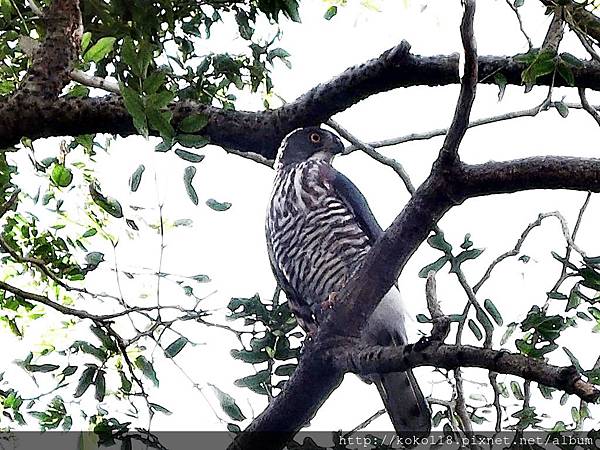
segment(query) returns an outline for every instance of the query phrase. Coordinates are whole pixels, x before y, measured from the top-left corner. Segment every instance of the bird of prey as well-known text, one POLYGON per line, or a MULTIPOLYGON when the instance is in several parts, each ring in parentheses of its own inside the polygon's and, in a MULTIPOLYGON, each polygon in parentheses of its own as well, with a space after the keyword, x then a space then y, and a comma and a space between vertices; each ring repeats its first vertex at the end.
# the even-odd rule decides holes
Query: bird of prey
MULTIPOLYGON (((290 306, 302 328, 311 336, 317 331, 320 308, 332 300, 358 268, 369 250, 382 232, 363 195, 353 183, 331 165, 332 158, 343 150, 343 142, 333 133, 317 126, 294 130, 282 142, 275 162, 276 174, 266 220, 267 245, 271 266, 277 281, 286 294, 290 306)), ((431 426, 430 411, 422 393, 411 371, 371 375, 368 380, 375 383, 396 431, 400 433, 413 432, 428 433, 431 426)), ((363 329, 361 338, 366 344, 389 345, 401 345, 407 343, 403 310, 399 290, 394 286, 383 298, 363 329)))

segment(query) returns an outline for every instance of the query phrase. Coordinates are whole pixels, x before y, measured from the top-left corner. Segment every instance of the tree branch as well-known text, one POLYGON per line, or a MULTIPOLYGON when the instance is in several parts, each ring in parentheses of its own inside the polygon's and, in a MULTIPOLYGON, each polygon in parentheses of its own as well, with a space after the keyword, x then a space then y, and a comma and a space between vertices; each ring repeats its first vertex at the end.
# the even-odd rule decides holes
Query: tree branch
MULTIPOLYGON (((257 112, 224 110, 190 101, 177 101, 170 106, 175 127, 189 114, 205 114, 210 119, 204 133, 214 144, 239 151, 256 153, 268 159, 273 159, 281 139, 289 132, 296 128, 325 122, 333 115, 342 111, 373 94, 397 88, 420 85, 437 86, 459 83, 458 55, 420 56, 409 53, 409 43, 403 42, 379 57, 348 69, 340 75, 325 83, 317 86, 296 100, 277 109, 257 112)), ((0 125, 0 148, 15 145, 24 135, 33 139, 53 136, 76 135, 95 133, 108 133, 126 136, 138 133, 119 95, 89 98, 64 97, 51 101, 24 95, 16 95, 0 105, 0 116, 4 117, 0 125)), ((480 82, 493 83, 493 73, 502 72, 510 84, 521 85, 521 73, 527 66, 506 56, 483 56, 478 58, 478 70, 480 82)), ((585 62, 582 68, 573 68, 576 85, 600 90, 600 73, 595 63, 585 62)), ((553 81, 551 76, 538 78, 538 83, 548 85, 553 81)), ((556 86, 566 85, 563 79, 556 79, 556 86)))
POLYGON ((600 115, 596 110, 595 108, 590 105, 585 94, 585 88, 578 88, 578 92, 583 109, 591 115, 593 119, 597 122, 598 125, 600 125, 600 115))
POLYGON ((460 27, 462 44, 464 49, 464 72, 461 83, 461 87, 453 119, 443 144, 438 160, 444 164, 453 164, 458 158, 458 148, 468 127, 470 114, 475 97, 478 78, 477 50, 473 30, 473 25, 475 10, 475 3, 471 0, 464 0, 464 7, 465 9, 460 27))
POLYGON ((40 47, 34 52, 31 66, 21 87, 15 97, 38 96, 48 101, 58 97, 70 78, 69 76, 79 52, 83 28, 80 9, 78 0, 54 0, 42 18, 46 24, 46 36, 40 47))
POLYGON ((337 369, 364 375, 369 374, 403 371, 420 366, 433 366, 450 370, 462 367, 477 367, 487 369, 494 372, 514 375, 526 379, 576 395, 587 402, 595 402, 600 396, 600 391, 592 384, 582 380, 574 366, 564 367, 553 366, 541 360, 514 353, 463 345, 452 345, 435 342, 420 342, 402 347, 391 347, 375 346, 360 350, 347 349, 344 351, 336 348, 327 352, 328 358, 337 369))

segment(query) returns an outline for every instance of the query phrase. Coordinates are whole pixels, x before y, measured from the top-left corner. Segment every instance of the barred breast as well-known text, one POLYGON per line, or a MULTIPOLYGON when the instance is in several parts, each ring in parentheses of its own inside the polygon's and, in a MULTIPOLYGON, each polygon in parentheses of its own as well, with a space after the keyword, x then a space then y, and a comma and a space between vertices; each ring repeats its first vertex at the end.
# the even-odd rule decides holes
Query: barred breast
POLYGON ((267 238, 271 244, 273 262, 298 297, 291 300, 292 309, 303 316, 307 314, 306 308, 313 304, 322 302, 327 299, 330 293, 340 291, 349 277, 357 270, 370 247, 368 237, 361 228, 352 212, 337 195, 330 182, 333 170, 329 164, 323 161, 309 160, 289 167, 281 168, 277 174, 270 202, 267 223, 267 238), (294 304, 294 300, 304 302, 304 304, 294 304))

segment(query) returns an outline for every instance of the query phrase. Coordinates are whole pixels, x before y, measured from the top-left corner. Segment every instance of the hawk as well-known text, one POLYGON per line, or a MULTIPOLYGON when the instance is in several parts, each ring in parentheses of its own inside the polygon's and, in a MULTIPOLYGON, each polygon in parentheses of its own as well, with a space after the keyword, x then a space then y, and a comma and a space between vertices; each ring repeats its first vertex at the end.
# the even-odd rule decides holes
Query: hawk
MULTIPOLYGON (((302 328, 311 336, 317 331, 319 313, 359 268, 366 254, 382 232, 363 195, 353 183, 331 165, 332 158, 343 150, 343 143, 334 133, 318 127, 310 127, 294 130, 282 141, 275 163, 276 174, 266 221, 267 245, 271 266, 277 281, 286 294, 290 306, 302 328)), ((376 384, 396 432, 429 432, 431 424, 429 409, 412 371, 373 375, 368 378, 376 384)), ((360 337, 368 344, 387 345, 401 345, 407 343, 403 308, 399 290, 394 285, 373 312, 360 337)))

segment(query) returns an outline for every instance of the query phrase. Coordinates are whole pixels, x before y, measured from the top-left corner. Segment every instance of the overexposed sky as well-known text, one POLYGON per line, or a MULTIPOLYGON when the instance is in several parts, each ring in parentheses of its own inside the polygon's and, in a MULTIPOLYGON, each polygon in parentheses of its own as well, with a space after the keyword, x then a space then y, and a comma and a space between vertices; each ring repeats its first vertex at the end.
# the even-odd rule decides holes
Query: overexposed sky
MULTIPOLYGON (((213 293, 204 304, 215 311, 215 321, 222 321, 230 297, 271 296, 276 285, 268 265, 264 236, 264 215, 274 174, 271 169, 210 146, 205 148, 194 182, 201 203, 196 208, 186 196, 181 175, 188 164, 171 153, 154 153, 155 140, 131 137, 114 141, 107 154, 99 151, 96 168, 105 193, 118 198, 122 204, 148 207, 137 212, 126 207, 126 217, 135 219, 142 231, 130 233, 122 220, 114 223, 109 230, 119 237, 117 256, 121 270, 153 272, 158 268, 160 241, 155 231, 141 224, 157 224, 157 202, 163 202, 165 220, 192 219, 194 226, 171 228, 166 232, 163 271, 183 275, 208 274, 213 281, 197 289, 198 296, 213 293), (147 169, 138 193, 129 193, 128 178, 142 161, 147 169), (203 204, 209 198, 233 203, 230 210, 217 213, 203 204)), ((291 53, 292 70, 277 62, 273 75, 276 93, 289 101, 351 66, 376 56, 405 39, 412 44, 412 52, 427 55, 461 52, 458 28, 462 11, 459 0, 409 1, 388 0, 377 2, 380 12, 370 10, 357 2, 350 2, 329 22, 322 18, 327 5, 319 0, 305 0, 300 9, 303 24, 284 22, 281 46, 291 53)), ((239 345, 232 334, 187 323, 179 329, 206 344, 186 349, 175 359, 204 391, 204 396, 169 362, 156 355, 161 387, 148 387, 152 400, 174 411, 172 416, 156 415, 153 429, 199 430, 224 429, 224 417, 208 385, 212 383, 235 397, 247 417, 257 415, 266 405, 266 398, 233 386, 234 379, 251 374, 250 366, 233 360, 228 352, 239 345)), ((486 248, 481 257, 462 266, 473 285, 495 257, 513 247, 522 230, 542 212, 560 210, 572 227, 585 192, 536 191, 470 200, 450 211, 439 223, 456 249, 466 233, 471 233, 476 248, 486 248)), ((572 109, 566 120, 555 111, 469 130, 461 147, 461 158, 470 163, 551 154, 596 157, 600 132, 595 122, 584 112, 572 109)), ((376 140, 449 126, 459 88, 455 86, 403 88, 373 96, 334 118, 363 141, 376 140)), ((503 314, 505 324, 522 319, 533 303, 542 304, 560 271, 560 265, 549 255, 551 250, 563 252, 564 246, 558 221, 550 219, 532 233, 522 252, 532 258, 527 265, 514 259, 501 264, 478 298, 491 298, 503 314)), ((382 227, 390 224, 409 197, 393 171, 357 152, 336 160, 334 164, 362 189, 382 227)), ((349 374, 343 384, 328 400, 311 423, 313 429, 351 429, 382 407, 376 390, 349 374)), ((475 28, 479 54, 510 55, 528 50, 513 13, 503 0, 478 1, 475 28)), ((497 101, 498 88, 492 85, 480 85, 472 119, 533 107, 545 98, 548 88, 536 88, 525 96, 523 86, 508 86, 502 102, 497 101)), ((425 179, 441 145, 442 137, 426 141, 407 143, 381 151, 402 163, 416 184, 425 179)), ((411 314, 425 313, 424 281, 416 276, 419 269, 441 256, 425 244, 412 258, 400 278, 400 287, 411 314)), ((570 346, 585 368, 593 366, 600 343, 600 334, 593 334, 586 322, 577 329, 569 329, 558 343, 570 346)), ((461 312, 467 299, 446 267, 438 275, 438 291, 444 313, 453 314, 461 312)), ((576 242, 591 255, 600 254, 600 244, 595 236, 600 215, 600 201, 593 196, 576 242)), ((550 20, 537 1, 526 1, 521 13, 534 45, 540 46, 550 20)), ((134 304, 155 303, 155 277, 123 280, 124 296, 134 304)), ((199 43, 209 51, 230 51, 245 44, 227 25, 215 27, 211 41, 199 43)), ((111 253, 105 248, 107 261, 90 277, 90 286, 115 292, 111 253)), ((428 368, 416 370, 424 393, 445 399, 449 391, 428 368)), ((161 293, 162 303, 186 301, 179 287, 165 282, 161 293)), ((261 109, 262 95, 240 95, 239 109, 261 109)), ((56 154, 58 138, 36 142, 39 160, 46 154, 56 154)), ((560 49, 585 57, 576 39, 567 35, 560 49)), ((555 89, 553 100, 579 101, 575 89, 555 89)), ((490 401, 492 390, 467 382, 467 394, 482 394, 490 401)), ((25 357, 27 344, 14 343, 15 354, 1 356, 4 361, 25 357)), ((484 371, 472 370, 464 372, 467 380, 486 380, 484 371)), ((409 327, 414 338, 430 329, 413 321, 409 327)), ((568 358, 558 349, 550 360, 556 364, 569 364, 568 358)), ((385 415, 371 425, 371 429, 392 428, 385 415)), ((570 422, 569 407, 552 419, 570 422)), ((467 329, 465 342, 477 343, 467 329)), ((563 302, 549 311, 565 311, 563 302)), ((591 104, 600 97, 588 93, 591 104)), ((34 385, 25 383, 23 388, 35 391, 34 385)), ((496 332, 496 346, 504 329, 496 332)), ((5 330, 3 339, 15 341, 5 330)), ((42 335, 48 331, 32 330, 42 335)))

